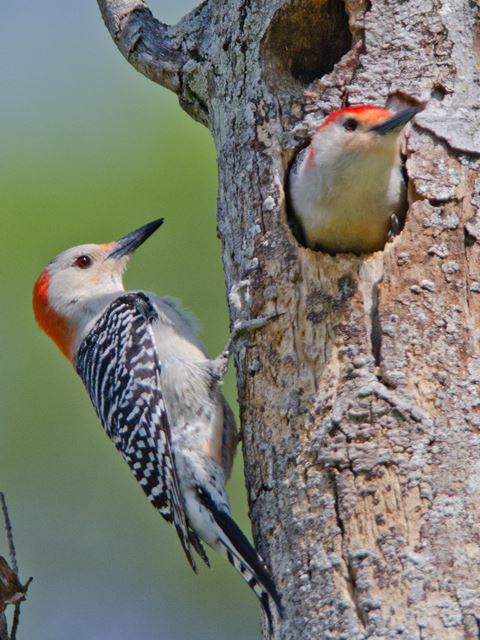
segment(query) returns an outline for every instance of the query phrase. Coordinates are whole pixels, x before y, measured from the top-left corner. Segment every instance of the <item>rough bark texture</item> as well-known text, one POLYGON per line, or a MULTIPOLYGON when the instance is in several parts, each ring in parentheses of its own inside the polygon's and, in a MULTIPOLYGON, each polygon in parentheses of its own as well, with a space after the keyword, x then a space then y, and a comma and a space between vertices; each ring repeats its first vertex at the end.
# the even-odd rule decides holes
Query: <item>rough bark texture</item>
POLYGON ((219 172, 218 225, 224 251, 225 276, 232 321, 281 311, 281 317, 237 347, 236 360, 248 486, 255 539, 283 595, 287 616, 275 624, 275 639, 480 639, 480 373, 478 320, 480 311, 480 21, 478 4, 472 0, 270 0, 209 0, 172 28, 154 22, 142 2, 98 0, 109 28, 121 51, 144 74, 176 91, 185 110, 210 128, 217 147, 219 172), (426 104, 405 138, 410 205, 404 230, 383 252, 360 257, 327 255, 302 248, 290 230, 284 186, 290 160, 325 114, 344 104, 426 104), (132 8, 136 35, 124 33, 123 25, 132 25, 132 8))

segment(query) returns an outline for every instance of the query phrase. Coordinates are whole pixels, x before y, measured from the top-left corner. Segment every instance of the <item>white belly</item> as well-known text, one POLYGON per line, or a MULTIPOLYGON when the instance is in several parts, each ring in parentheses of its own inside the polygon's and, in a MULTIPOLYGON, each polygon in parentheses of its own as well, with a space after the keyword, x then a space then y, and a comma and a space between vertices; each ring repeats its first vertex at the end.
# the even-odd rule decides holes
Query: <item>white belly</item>
POLYGON ((392 214, 402 217, 405 198, 405 186, 398 164, 385 168, 385 160, 381 157, 378 165, 353 164, 346 167, 339 167, 337 171, 324 171, 308 168, 304 163, 297 174, 291 175, 290 190, 294 211, 302 226, 307 246, 314 249, 322 249, 331 253, 344 252, 364 253, 382 249, 385 244, 390 226, 390 218, 392 214))

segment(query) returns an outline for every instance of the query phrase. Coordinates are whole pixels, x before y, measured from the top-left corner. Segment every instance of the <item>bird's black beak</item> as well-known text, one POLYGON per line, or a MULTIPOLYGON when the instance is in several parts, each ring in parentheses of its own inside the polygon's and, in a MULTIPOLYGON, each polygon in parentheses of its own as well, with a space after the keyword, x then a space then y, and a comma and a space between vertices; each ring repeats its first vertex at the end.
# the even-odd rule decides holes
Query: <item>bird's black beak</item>
POLYGON ((387 120, 370 128, 368 131, 375 132, 380 135, 384 135, 394 131, 398 132, 421 110, 414 107, 409 107, 400 111, 387 120))
POLYGON ((114 249, 108 256, 108 258, 117 259, 131 254, 153 234, 163 223, 164 219, 160 218, 145 225, 129 233, 116 242, 114 244, 114 249))

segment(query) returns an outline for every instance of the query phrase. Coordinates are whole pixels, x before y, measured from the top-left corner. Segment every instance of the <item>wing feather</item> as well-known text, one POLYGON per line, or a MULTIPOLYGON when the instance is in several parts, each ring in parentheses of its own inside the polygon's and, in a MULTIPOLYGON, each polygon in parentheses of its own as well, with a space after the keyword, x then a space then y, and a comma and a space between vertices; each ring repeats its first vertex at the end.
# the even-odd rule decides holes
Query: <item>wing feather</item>
POLYGON ((86 387, 96 411, 106 432, 129 465, 147 497, 167 521, 173 522, 188 560, 194 570, 196 569, 191 547, 203 551, 199 538, 189 525, 179 484, 171 442, 171 432, 160 384, 161 363, 158 356, 151 324, 158 317, 155 309, 145 294, 139 292, 122 295, 113 301, 99 319, 80 345, 76 360, 76 368, 86 387))

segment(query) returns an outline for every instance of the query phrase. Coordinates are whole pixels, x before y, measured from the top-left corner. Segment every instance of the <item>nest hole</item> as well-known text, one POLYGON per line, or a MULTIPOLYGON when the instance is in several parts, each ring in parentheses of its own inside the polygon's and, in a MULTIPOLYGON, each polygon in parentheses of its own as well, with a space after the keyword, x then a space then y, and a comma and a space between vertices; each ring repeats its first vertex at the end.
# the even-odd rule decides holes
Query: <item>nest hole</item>
POLYGON ((352 37, 349 27, 349 21, 344 2, 340 0, 293 0, 290 4, 280 10, 273 19, 265 37, 263 46, 268 82, 275 84, 282 84, 287 80, 306 85, 332 71, 334 65, 352 48, 352 37))

